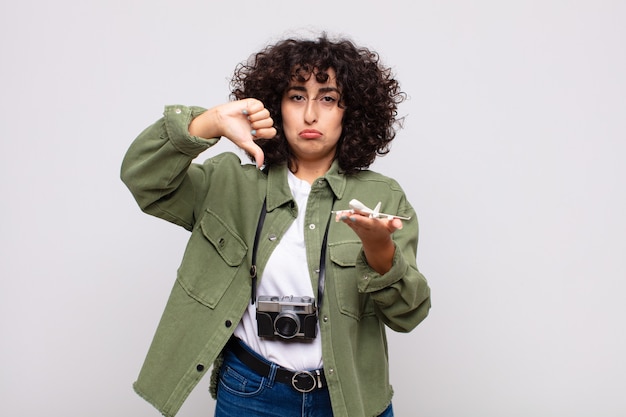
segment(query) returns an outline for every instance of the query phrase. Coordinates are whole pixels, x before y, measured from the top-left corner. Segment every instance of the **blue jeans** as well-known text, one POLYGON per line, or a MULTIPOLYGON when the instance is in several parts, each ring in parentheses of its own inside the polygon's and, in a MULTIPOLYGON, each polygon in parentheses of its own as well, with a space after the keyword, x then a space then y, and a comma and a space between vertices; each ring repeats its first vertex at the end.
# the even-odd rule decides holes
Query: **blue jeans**
MULTIPOLYGON (((226 351, 224 357, 224 361, 220 372, 215 413, 215 417, 230 417, 235 416, 258 417, 333 417, 329 393, 326 388, 319 389, 306 393, 300 393, 287 384, 274 381, 274 377, 277 365, 261 358, 271 366, 270 376, 266 377, 260 376, 246 366, 233 353, 226 351)), ((391 404, 379 417, 393 417, 393 412, 391 404)), ((251 352, 256 356, 260 358, 258 354, 251 352)))

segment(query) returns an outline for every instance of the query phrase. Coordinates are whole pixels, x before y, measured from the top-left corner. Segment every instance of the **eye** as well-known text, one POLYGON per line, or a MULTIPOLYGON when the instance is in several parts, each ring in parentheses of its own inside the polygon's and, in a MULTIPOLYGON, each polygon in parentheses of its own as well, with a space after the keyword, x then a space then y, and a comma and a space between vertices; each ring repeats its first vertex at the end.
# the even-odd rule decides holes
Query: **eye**
POLYGON ((334 92, 330 92, 330 93, 322 95, 319 99, 319 102, 323 105, 331 107, 337 105, 340 99, 339 94, 334 92))
POLYGON ((292 94, 294 95, 290 95, 289 98, 291 101, 300 102, 305 100, 304 96, 296 94, 292 94))

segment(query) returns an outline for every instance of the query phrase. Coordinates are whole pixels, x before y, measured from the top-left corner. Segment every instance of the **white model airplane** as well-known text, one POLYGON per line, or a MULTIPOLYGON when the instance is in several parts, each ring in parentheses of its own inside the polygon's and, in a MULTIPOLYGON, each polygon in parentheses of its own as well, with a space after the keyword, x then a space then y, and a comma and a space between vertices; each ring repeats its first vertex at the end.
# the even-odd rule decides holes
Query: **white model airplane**
POLYGON ((350 209, 344 210, 333 211, 333 213, 339 214, 340 213, 348 213, 352 214, 356 212, 367 214, 371 218, 385 218, 388 220, 396 219, 405 220, 410 220, 410 217, 405 217, 388 214, 384 213, 380 213, 381 202, 378 202, 374 209, 371 209, 357 199, 352 199, 349 203, 350 209))

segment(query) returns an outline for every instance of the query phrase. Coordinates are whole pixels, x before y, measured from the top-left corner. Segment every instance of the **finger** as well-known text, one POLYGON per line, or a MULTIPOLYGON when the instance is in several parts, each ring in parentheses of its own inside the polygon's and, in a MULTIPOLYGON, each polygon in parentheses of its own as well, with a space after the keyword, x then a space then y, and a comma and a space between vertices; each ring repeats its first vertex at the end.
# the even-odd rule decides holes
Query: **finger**
POLYGON ((263 103, 259 100, 252 98, 249 98, 241 100, 241 104, 243 104, 242 113, 249 117, 265 109, 263 103))
POLYGON ((250 133, 255 137, 253 138, 262 139, 271 139, 275 137, 277 133, 276 129, 272 127, 268 128, 260 129, 253 129, 250 133))
POLYGON ((252 123, 260 121, 266 119, 271 119, 269 110, 265 109, 267 108, 262 107, 259 111, 253 112, 249 110, 247 110, 247 116, 248 120, 252 123))
POLYGON ((273 119, 269 118, 267 118, 254 122, 250 123, 251 128, 252 128, 257 130, 266 128, 265 129, 274 127, 274 123, 273 119))
POLYGON ((251 128, 256 130, 272 128, 274 126, 274 122, 272 118, 268 117, 260 120, 256 121, 250 123, 251 128))
POLYGON ((361 216, 348 212, 337 213, 335 221, 342 222, 347 225, 351 228, 356 231, 356 228, 359 226, 357 218, 361 217, 361 216))
POLYGON ((337 220, 342 221, 355 230, 360 229, 372 231, 384 229, 387 233, 391 234, 398 230, 403 228, 403 222, 399 219, 386 219, 370 218, 369 216, 362 213, 354 212, 356 213, 342 213, 337 215, 337 220))

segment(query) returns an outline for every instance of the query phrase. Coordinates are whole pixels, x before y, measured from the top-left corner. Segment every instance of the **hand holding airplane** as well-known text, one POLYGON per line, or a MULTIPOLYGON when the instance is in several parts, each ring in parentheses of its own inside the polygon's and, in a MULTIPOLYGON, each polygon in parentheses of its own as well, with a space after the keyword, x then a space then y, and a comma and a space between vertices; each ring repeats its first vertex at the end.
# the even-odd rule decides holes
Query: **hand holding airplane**
POLYGON ((349 203, 349 209, 344 210, 332 211, 337 215, 349 213, 350 214, 359 213, 368 215, 369 218, 385 218, 388 220, 396 219, 405 220, 410 220, 410 217, 403 217, 384 213, 380 213, 381 202, 378 202, 374 209, 371 209, 357 199, 352 199, 349 203))

